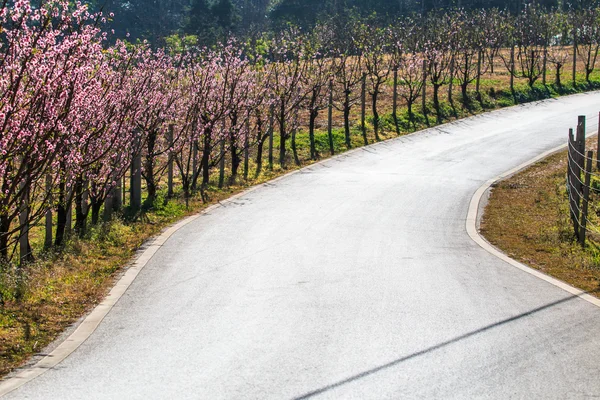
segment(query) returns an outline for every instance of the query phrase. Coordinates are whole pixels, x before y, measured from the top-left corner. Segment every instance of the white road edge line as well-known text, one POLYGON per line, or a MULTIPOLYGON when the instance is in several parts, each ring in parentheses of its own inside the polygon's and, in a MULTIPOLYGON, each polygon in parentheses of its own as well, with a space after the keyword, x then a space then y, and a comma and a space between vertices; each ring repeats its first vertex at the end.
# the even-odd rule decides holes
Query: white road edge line
MULTIPOLYGON (((525 265, 511 258, 503 252, 488 242, 480 233, 478 227, 478 218, 480 211, 481 202, 485 194, 493 185, 510 177, 532 165, 558 152, 567 148, 566 144, 550 150, 496 177, 489 180, 476 191, 471 200, 466 221, 466 230, 472 240, 485 250, 503 261, 520 270, 536 277, 553 285, 600 308, 600 299, 590 295, 583 291, 560 280, 550 276, 540 271, 525 265)), ((589 135, 588 138, 595 135, 589 135)))

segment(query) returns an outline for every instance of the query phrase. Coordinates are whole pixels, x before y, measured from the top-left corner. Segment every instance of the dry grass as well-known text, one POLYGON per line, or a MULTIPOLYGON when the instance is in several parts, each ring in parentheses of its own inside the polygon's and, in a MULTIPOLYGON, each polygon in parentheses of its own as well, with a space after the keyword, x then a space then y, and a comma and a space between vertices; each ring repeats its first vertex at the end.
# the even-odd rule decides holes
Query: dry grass
MULTIPOLYGON (((600 236, 592 231, 585 249, 576 242, 569 214, 568 196, 565 183, 567 155, 565 150, 538 163, 494 187, 482 221, 481 230, 486 239, 513 258, 543 272, 591 293, 600 287, 600 236)), ((594 222, 598 221, 598 210, 592 206, 591 218, 594 222)), ((598 205, 596 193, 594 205, 598 205)))

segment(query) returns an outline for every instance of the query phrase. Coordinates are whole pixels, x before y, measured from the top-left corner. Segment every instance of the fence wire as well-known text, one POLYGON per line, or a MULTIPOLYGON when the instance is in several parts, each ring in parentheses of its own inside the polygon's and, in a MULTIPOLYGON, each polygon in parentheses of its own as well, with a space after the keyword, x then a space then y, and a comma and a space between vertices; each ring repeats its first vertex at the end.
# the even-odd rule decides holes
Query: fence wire
MULTIPOLYGON (((569 200, 569 211, 576 233, 581 240, 582 234, 592 233, 600 235, 600 227, 589 219, 589 212, 584 212, 583 203, 587 200, 584 198, 586 193, 588 194, 587 203, 588 208, 592 203, 591 196, 599 191, 593 187, 592 178, 596 178, 600 180, 598 152, 596 148, 596 157, 591 157, 584 151, 582 152, 577 146, 577 140, 568 140, 568 158, 567 189, 569 200), (586 178, 582 178, 582 174, 585 177, 589 174, 590 185, 586 184, 586 178), (586 171, 586 164, 591 163, 590 172, 586 171), (593 171, 596 167, 596 172, 593 171)), ((599 126, 598 122, 586 126, 586 131, 588 132, 599 126)), ((584 145, 585 143, 585 134, 584 136, 584 145)))

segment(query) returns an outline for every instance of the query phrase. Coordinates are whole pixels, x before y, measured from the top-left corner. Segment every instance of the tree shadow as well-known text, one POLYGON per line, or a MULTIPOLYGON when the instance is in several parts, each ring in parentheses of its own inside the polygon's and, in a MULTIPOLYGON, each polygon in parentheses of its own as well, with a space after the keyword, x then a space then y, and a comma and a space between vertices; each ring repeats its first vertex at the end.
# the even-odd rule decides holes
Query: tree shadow
MULTIPOLYGON (((410 360, 427 354, 456 343, 488 331, 533 315, 553 307, 566 303, 579 297, 578 295, 572 295, 559 300, 539 307, 513 317, 508 318, 456 337, 411 354, 362 372, 344 379, 303 394, 293 398, 295 400, 309 399, 337 388, 354 382, 391 368, 410 360)), ((600 288, 585 293, 587 294, 600 292, 600 288)))

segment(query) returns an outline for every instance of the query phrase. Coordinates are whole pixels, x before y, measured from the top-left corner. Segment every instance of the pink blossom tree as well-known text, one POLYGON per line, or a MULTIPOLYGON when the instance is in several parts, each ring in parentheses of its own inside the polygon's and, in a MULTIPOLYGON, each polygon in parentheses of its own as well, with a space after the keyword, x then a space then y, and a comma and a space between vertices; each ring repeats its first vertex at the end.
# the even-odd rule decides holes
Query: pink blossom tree
POLYGON ((77 153, 70 145, 73 140, 68 126, 78 122, 73 114, 80 108, 79 102, 85 101, 89 92, 95 90, 95 67, 102 56, 102 43, 105 37, 94 23, 103 17, 90 14, 84 5, 70 6, 67 1, 53 0, 44 2, 35 9, 28 0, 18 0, 10 6, 5 2, 0 12, 0 21, 4 37, 0 50, 0 258, 8 259, 11 241, 21 238, 20 256, 23 261, 32 255, 27 240, 29 226, 40 218, 46 211, 50 204, 51 187, 57 183, 59 177, 52 173, 61 164, 78 164, 77 153), (50 182, 50 188, 41 182, 50 182), (19 221, 14 223, 18 215, 19 221))

